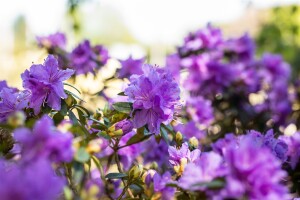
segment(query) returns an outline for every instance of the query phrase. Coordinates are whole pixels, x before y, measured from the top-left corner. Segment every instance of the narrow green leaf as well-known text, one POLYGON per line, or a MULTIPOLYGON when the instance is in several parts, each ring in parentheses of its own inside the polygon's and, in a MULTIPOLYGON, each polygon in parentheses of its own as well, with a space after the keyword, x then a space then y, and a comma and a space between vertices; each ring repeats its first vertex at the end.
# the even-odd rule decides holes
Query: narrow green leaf
POLYGON ((142 127, 138 129, 136 134, 131 137, 127 142, 126 144, 127 146, 130 145, 138 143, 143 141, 147 139, 153 135, 149 133, 150 134, 145 134, 144 131, 144 127, 142 127))
POLYGON ((76 87, 72 85, 67 83, 63 83, 63 84, 73 88, 74 89, 80 94, 81 94, 80 90, 76 88, 76 87))
POLYGON ((78 124, 78 120, 74 113, 70 110, 68 111, 68 115, 70 119, 74 125, 78 124))
POLYGON ((128 96, 123 92, 121 92, 116 95, 123 96, 128 96))
POLYGON ((62 121, 64 120, 64 116, 59 112, 57 112, 53 117, 53 118, 55 125, 57 125, 62 121))
POLYGON ((162 127, 161 128, 161 135, 162 137, 169 146, 169 140, 167 131, 162 127))
POLYGON ((126 178, 129 176, 127 174, 121 173, 110 173, 106 175, 105 178, 112 179, 119 179, 126 178))
POLYGON ((117 102, 113 104, 112 103, 112 107, 116 110, 123 113, 130 114, 130 113, 132 109, 132 103, 126 102, 117 102))

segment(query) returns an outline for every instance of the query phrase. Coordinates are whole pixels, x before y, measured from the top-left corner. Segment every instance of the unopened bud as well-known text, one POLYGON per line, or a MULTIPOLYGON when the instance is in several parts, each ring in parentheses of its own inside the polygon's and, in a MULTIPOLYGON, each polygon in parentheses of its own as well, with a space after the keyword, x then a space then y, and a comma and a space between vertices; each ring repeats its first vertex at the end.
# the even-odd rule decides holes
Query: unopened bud
POLYGON ((178 145, 181 145, 182 143, 183 137, 181 133, 179 132, 177 132, 175 136, 175 140, 178 145))
POLYGON ((199 142, 197 138, 195 137, 193 137, 189 139, 189 146, 194 149, 198 148, 199 144, 199 142))
POLYGON ((18 112, 15 112, 11 115, 9 117, 7 121, 8 124, 13 127, 18 127, 24 125, 24 124, 26 117, 24 113, 20 111, 16 111, 18 112))
POLYGON ((129 172, 129 179, 135 179, 139 178, 142 174, 143 170, 143 165, 136 165, 132 167, 129 172))
POLYGON ((150 166, 150 169, 154 169, 154 170, 158 169, 158 165, 157 162, 152 162, 150 166))
POLYGON ((133 127, 133 124, 131 120, 130 120, 125 119, 121 121, 116 123, 108 129, 109 131, 109 135, 112 136, 119 136, 124 135, 132 131, 133 127))

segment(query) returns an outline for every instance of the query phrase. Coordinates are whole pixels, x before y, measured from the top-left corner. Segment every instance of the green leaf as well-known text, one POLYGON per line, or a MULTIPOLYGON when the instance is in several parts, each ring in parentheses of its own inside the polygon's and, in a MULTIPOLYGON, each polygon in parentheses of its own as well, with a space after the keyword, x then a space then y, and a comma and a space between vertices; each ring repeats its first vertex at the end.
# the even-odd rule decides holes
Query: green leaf
POLYGON ((74 113, 70 110, 69 109, 68 115, 69 113, 69 117, 72 122, 74 125, 78 124, 78 120, 74 113))
POLYGON ((59 112, 57 112, 53 117, 53 118, 55 125, 57 125, 62 121, 64 120, 64 116, 59 112))
POLYGON ((87 162, 90 158, 90 154, 86 151, 84 147, 80 147, 77 151, 75 155, 75 160, 79 162, 83 163, 87 162))
POLYGON ((123 92, 121 92, 116 95, 123 96, 128 96, 123 92))
POLYGON ((67 83, 63 83, 63 84, 73 88, 74 89, 80 94, 81 94, 80 90, 75 87, 72 85, 67 83))
POLYGON ((162 137, 169 146, 169 140, 167 131, 162 127, 161 128, 161 135, 162 137))
POLYGON ((121 173, 110 173, 106 175, 105 178, 112 179, 119 179, 126 178, 129 176, 127 174, 121 173))
POLYGON ((61 108, 59 112, 62 113, 60 114, 64 116, 67 115, 68 109, 68 107, 65 101, 65 100, 62 99, 61 102, 61 108))
POLYGON ((103 138, 108 140, 112 138, 105 132, 98 131, 100 132, 97 133, 98 136, 103 137, 103 138))
POLYGON ((65 93, 69 94, 78 99, 84 102, 86 102, 84 100, 75 94, 67 90, 65 90, 65 93))
POLYGON ((219 180, 218 179, 214 180, 210 182, 200 182, 192 185, 192 187, 195 186, 201 186, 205 187, 209 189, 219 189, 223 187, 224 187, 225 183, 223 180, 219 180))
POLYGON ((78 113, 80 123, 83 125, 86 125, 87 120, 86 119, 84 114, 80 109, 76 109, 78 113))
POLYGON ((138 143, 143 141, 147 139, 153 135, 149 133, 147 134, 144 133, 144 127, 142 127, 138 129, 136 134, 131 137, 127 142, 126 144, 127 146, 130 145, 138 143))
POLYGON ((112 103, 112 107, 116 110, 123 113, 130 114, 130 113, 132 109, 132 103, 126 102, 117 102, 113 104, 112 103))

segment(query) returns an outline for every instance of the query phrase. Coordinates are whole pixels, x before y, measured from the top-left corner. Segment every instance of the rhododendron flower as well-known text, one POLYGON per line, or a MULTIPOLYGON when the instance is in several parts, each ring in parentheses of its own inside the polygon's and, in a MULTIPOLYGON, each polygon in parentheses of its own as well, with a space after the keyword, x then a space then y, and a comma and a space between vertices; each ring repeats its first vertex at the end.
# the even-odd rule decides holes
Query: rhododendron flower
POLYGON ((6 121, 9 116, 15 112, 23 109, 28 106, 28 102, 30 97, 30 95, 29 91, 23 91, 17 92, 13 89, 7 88, 3 88, 0 92, 0 122, 2 122, 6 121))
POLYGON ((121 69, 119 71, 119 78, 128 78, 132 75, 134 74, 141 75, 143 73, 142 66, 145 60, 144 59, 144 58, 137 59, 133 59, 132 56, 129 56, 128 58, 124 60, 120 60, 121 65, 121 69))
POLYGON ((32 65, 30 69, 25 71, 21 76, 23 80, 23 87, 27 89, 31 92, 30 107, 34 109, 35 114, 38 114, 40 112, 41 106, 45 101, 48 106, 56 110, 60 110, 61 106, 61 98, 67 98, 67 94, 64 92, 63 81, 68 79, 75 72, 71 69, 61 70, 58 67, 58 62, 53 55, 49 55, 43 64, 32 65))
POLYGON ((56 32, 58 33, 51 34, 47 36, 41 36, 37 37, 37 41, 39 46, 41 47, 52 48, 65 48, 66 44, 66 38, 65 34, 64 34, 60 32, 56 32))
POLYGON ((26 128, 17 129, 14 133, 16 139, 21 145, 22 149, 22 153, 23 159, 32 161, 38 158, 48 158, 56 162, 71 162, 74 153, 72 145, 72 141, 73 137, 71 133, 63 133, 55 129, 54 124, 51 118, 46 115, 44 115, 34 126, 32 131, 26 128))
POLYGON ((162 69, 148 65, 144 65, 143 68, 144 75, 134 75, 130 77, 130 83, 125 90, 125 94, 129 96, 129 101, 133 102, 133 125, 137 128, 147 125, 150 132, 158 134, 160 131, 160 123, 168 124, 173 120, 175 107, 179 105, 179 94, 180 92, 178 84, 175 81, 170 74, 167 73, 162 69))

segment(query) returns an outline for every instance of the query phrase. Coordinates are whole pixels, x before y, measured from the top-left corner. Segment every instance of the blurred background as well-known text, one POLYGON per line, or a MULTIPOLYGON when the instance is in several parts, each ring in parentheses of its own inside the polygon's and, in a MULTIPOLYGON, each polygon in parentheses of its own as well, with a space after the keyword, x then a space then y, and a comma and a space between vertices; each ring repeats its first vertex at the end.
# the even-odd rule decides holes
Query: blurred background
POLYGON ((20 74, 34 63, 41 63, 46 56, 46 52, 38 48, 35 40, 36 36, 43 36, 60 31, 66 33, 68 41, 68 48, 73 49, 77 43, 84 39, 90 39, 93 44, 102 44, 106 45, 112 58, 124 59, 131 54, 135 57, 147 56, 152 64, 164 65, 165 55, 173 51, 177 45, 181 44, 183 38, 188 32, 193 31, 210 23, 221 27, 226 36, 236 36, 246 32, 256 39, 258 52, 268 51, 282 54, 287 61, 292 65, 294 72, 300 72, 300 0, 28 0, 24 1, 16 0, 1 2, 0 11, 0 80, 6 79, 10 86, 21 87, 20 74))

